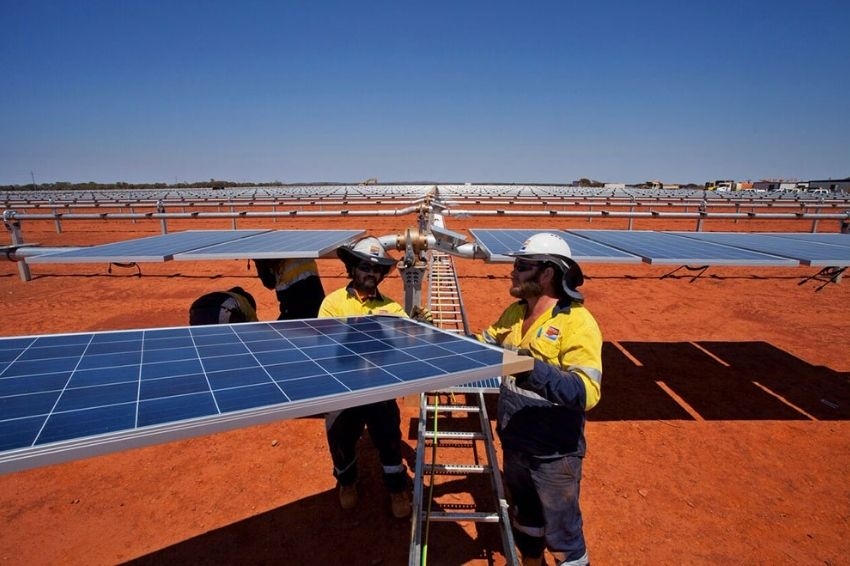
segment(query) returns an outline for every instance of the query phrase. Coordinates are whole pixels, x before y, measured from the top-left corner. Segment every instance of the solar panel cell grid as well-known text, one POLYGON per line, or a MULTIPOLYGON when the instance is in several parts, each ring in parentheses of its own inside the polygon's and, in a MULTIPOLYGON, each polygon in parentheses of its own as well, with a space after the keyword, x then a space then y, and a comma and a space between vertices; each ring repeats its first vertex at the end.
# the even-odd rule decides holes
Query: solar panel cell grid
POLYGON ((468 339, 408 319, 388 317, 363 317, 350 319, 321 319, 20 338, 0 339, 0 471, 65 460, 75 451, 84 448, 92 453, 106 452, 106 446, 140 438, 157 426, 163 440, 185 437, 186 422, 197 430, 229 428, 242 424, 318 413, 372 401, 498 375, 527 366, 529 362, 468 339))

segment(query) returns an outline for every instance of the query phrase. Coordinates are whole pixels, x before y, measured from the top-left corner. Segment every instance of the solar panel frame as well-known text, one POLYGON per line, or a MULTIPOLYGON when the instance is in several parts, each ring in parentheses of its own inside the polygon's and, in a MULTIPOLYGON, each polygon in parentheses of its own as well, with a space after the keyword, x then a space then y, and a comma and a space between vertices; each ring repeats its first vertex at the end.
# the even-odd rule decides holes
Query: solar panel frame
POLYGON ((474 237, 479 248, 488 256, 486 261, 493 263, 506 263, 513 262, 515 258, 507 255, 507 252, 518 250, 529 237, 542 231, 548 231, 560 235, 570 246, 575 261, 581 264, 586 263, 641 263, 641 258, 635 255, 612 247, 605 244, 578 237, 569 231, 555 230, 543 230, 539 229, 471 229, 470 234, 474 237))
POLYGON ((830 266, 843 267, 850 266, 850 248, 843 246, 829 244, 811 240, 776 236, 772 233, 700 232, 684 232, 680 235, 689 238, 721 244, 737 248, 772 254, 792 259, 806 266, 818 266, 823 267, 830 266))
POLYGON ((665 265, 685 265, 689 264, 743 266, 795 266, 799 263, 790 259, 757 251, 731 247, 717 243, 685 238, 685 232, 629 231, 618 230, 570 230, 576 235, 614 247, 641 257, 645 263, 665 265))
POLYGON ((174 260, 256 259, 320 258, 329 255, 339 247, 352 241, 365 234, 365 230, 275 230, 261 233, 253 236, 174 254, 174 260))
POLYGON ((18 337, 0 339, 0 474, 79 458, 289 418, 302 417, 532 369, 534 360, 404 317, 368 316, 342 319, 320 319, 18 337))
POLYGON ((264 233, 269 230, 191 230, 160 235, 75 249, 53 253, 28 257, 27 263, 92 263, 115 262, 163 262, 171 260, 178 253, 230 241, 237 240, 264 233))

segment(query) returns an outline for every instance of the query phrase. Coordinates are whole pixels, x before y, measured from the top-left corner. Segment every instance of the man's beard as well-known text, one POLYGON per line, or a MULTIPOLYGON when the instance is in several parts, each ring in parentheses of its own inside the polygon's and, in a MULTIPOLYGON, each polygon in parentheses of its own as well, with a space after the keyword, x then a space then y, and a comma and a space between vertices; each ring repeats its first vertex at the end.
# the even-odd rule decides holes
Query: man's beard
POLYGON ((537 279, 521 282, 518 286, 512 286, 510 290, 511 296, 521 299, 531 299, 542 295, 542 287, 537 279))
POLYGON ((356 277, 354 282, 356 290, 362 294, 374 294, 377 289, 379 283, 378 278, 370 275, 356 277))

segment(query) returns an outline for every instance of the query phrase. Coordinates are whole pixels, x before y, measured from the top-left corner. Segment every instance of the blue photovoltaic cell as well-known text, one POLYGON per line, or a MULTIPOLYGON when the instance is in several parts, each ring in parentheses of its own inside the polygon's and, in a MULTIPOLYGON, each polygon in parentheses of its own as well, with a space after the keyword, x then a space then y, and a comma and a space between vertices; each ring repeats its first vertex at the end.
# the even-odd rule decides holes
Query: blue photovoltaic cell
POLYGON ((765 266, 798 265, 798 262, 756 251, 731 247, 717 243, 682 237, 689 233, 658 232, 648 231, 592 230, 571 230, 574 234, 618 248, 641 257, 645 262, 653 264, 669 264, 732 265, 765 266))
POLYGON ((340 246, 349 242, 364 234, 364 230, 276 230, 237 240, 173 255, 175 260, 247 259, 252 258, 318 258, 336 250, 340 246))
POLYGON ((29 257, 25 260, 29 263, 80 263, 103 262, 163 262, 171 259, 177 253, 247 237, 266 232, 266 230, 211 230, 207 231, 186 231, 94 246, 73 249, 66 251, 29 257))
POLYGON ((689 232, 680 234, 689 238, 709 242, 719 243, 741 249, 752 250, 771 254, 796 260, 804 265, 813 266, 850 266, 850 247, 825 243, 811 239, 784 237, 772 234, 755 233, 709 232, 689 232))
POLYGON ((275 420, 305 416, 531 369, 529 360, 408 318, 371 316, 346 319, 318 319, 26 337, 0 339, 0 473, 107 452, 275 420))
POLYGON ((514 258, 505 254, 509 252, 517 251, 529 237, 542 231, 548 231, 556 233, 565 239, 569 245, 573 255, 573 259, 579 263, 601 262, 606 263, 640 263, 641 259, 634 255, 611 247, 607 245, 576 236, 568 232, 556 230, 532 229, 473 229, 469 231, 479 245, 489 256, 488 261, 493 262, 513 262, 514 258))

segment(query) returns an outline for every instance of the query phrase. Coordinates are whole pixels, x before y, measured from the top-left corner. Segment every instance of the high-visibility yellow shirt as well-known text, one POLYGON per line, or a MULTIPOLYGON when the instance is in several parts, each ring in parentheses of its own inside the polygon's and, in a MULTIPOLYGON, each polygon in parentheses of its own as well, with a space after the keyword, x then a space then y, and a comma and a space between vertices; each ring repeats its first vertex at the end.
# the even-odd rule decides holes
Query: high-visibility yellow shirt
POLYGON ((507 308, 496 322, 477 336, 480 340, 512 350, 528 349, 532 356, 564 371, 573 372, 581 378, 586 394, 584 409, 588 410, 597 404, 601 396, 602 362, 601 358, 602 336, 596 321, 588 310, 581 303, 573 302, 565 307, 556 306, 551 310, 544 313, 531 325, 526 333, 522 334, 522 327, 527 307, 526 301, 518 301, 507 308))
POLYGON ((283 259, 278 262, 276 266, 276 283, 275 290, 280 291, 285 290, 293 284, 309 277, 319 275, 317 263, 314 259, 291 258, 293 259, 283 259))
POLYGON ((392 299, 379 293, 373 297, 362 300, 351 285, 341 288, 327 295, 321 304, 318 315, 319 318, 337 318, 353 316, 380 314, 407 317, 405 310, 401 305, 392 299))

